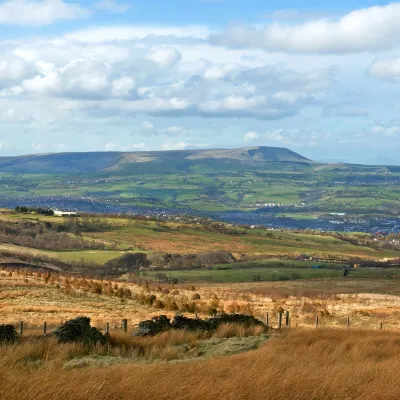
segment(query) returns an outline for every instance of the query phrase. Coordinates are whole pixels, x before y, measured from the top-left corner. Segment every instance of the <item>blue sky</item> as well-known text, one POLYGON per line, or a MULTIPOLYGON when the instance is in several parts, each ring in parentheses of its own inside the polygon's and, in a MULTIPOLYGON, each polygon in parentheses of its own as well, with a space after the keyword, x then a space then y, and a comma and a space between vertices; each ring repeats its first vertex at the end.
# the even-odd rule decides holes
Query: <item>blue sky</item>
POLYGON ((61 0, 7 0, 0 3, 0 156, 34 153, 111 150, 124 151, 226 147, 276 146, 287 147, 315 160, 399 164, 400 134, 400 2, 368 1, 288 1, 272 2, 249 0, 138 0, 134 1, 112 0, 73 1, 61 0))

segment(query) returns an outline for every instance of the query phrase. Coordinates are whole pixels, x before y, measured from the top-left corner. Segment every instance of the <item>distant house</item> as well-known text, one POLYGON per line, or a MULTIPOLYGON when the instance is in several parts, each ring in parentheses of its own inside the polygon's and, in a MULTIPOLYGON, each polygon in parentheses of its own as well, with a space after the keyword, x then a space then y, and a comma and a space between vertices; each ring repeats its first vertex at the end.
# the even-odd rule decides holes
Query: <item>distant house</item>
POLYGON ((63 217, 68 216, 77 216, 77 213, 75 212, 69 212, 56 210, 52 210, 54 211, 54 215, 57 216, 63 217))

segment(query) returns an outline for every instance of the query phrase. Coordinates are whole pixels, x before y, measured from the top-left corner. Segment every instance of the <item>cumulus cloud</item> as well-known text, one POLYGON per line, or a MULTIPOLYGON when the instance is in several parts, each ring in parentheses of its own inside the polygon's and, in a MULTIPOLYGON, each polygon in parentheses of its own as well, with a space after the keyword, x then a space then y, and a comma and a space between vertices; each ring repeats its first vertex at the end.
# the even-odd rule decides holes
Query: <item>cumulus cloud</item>
POLYGON ((259 138, 259 135, 255 132, 249 132, 245 134, 244 139, 245 142, 251 142, 259 138))
POLYGON ((37 66, 30 64, 20 57, 16 56, 10 56, 9 58, 5 55, 3 55, 4 59, 0 60, 0 89, 8 85, 19 82, 23 79, 32 76, 39 71, 37 66))
MULTIPOLYGON (((188 68, 179 51, 172 46, 161 46, 146 48, 122 45, 104 45, 80 43, 65 39, 47 44, 40 43, 30 48, 19 46, 15 51, 24 67, 19 68, 0 67, 0 83, 2 75, 13 73, 15 79, 5 84, 4 93, 48 96, 66 100, 63 108, 88 113, 95 117, 114 115, 129 115, 144 114, 159 116, 241 117, 263 119, 277 119, 295 115, 306 107, 325 103, 326 92, 335 81, 336 68, 321 68, 300 72, 289 69, 283 64, 251 67, 235 62, 213 64, 210 60, 200 60, 195 68, 188 68), (67 103, 67 99, 76 99, 76 102, 67 103), (64 56, 67 48, 70 58, 64 56)), ((165 132, 177 135, 183 132, 165 132)))
POLYGON ((158 65, 163 68, 167 68, 177 63, 181 59, 181 54, 175 48, 171 47, 161 47, 150 51, 146 56, 146 59, 152 61, 158 65))
POLYGON ((80 5, 76 4, 67 3, 62 0, 9 0, 0 4, 0 24, 9 25, 37 26, 48 25, 60 20, 69 20, 85 18, 89 16, 90 14, 89 10, 82 8, 80 5))
MULTIPOLYGON (((22 82, 21 86, 27 93, 45 93, 57 95, 61 95, 67 97, 97 97, 102 95, 110 86, 109 78, 110 70, 109 65, 103 62, 89 59, 77 60, 72 61, 65 66, 47 74, 39 74, 32 78, 22 82)), ((126 82, 119 80, 114 83, 113 90, 126 90, 126 82)))
POLYGON ((370 75, 383 80, 396 81, 400 81, 400 56, 399 58, 385 59, 376 61, 370 66, 369 71, 370 75))
POLYGON ((112 84, 112 95, 116 97, 131 96, 132 92, 135 87, 135 80, 131 77, 127 76, 126 76, 119 78, 112 81, 111 86, 112 84))
POLYGON ((312 20, 296 24, 290 24, 275 22, 263 27, 246 26, 235 24, 231 25, 225 32, 211 35, 210 39, 212 43, 235 48, 257 48, 272 51, 280 51, 294 53, 310 53, 339 54, 357 52, 374 52, 399 47, 400 26, 398 22, 400 18, 400 3, 396 2, 383 6, 377 6, 355 10, 335 20, 325 19, 312 20))

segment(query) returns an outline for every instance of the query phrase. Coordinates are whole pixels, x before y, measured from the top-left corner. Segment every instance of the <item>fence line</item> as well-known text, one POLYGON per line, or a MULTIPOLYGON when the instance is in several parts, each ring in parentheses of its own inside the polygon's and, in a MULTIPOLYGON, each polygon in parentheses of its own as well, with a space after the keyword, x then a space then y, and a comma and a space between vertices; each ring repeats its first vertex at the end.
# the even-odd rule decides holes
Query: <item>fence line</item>
MULTIPOLYGON (((283 330, 284 326, 287 330, 291 328, 291 316, 289 311, 281 312, 276 313, 276 319, 272 317, 271 313, 267 312, 265 315, 265 324, 267 328, 283 330), (285 320, 283 320, 283 316, 285 313, 285 320)), ((128 334, 129 328, 128 319, 122 319, 121 321, 120 328, 115 327, 119 325, 114 325, 113 330, 108 320, 104 325, 104 327, 98 328, 108 334, 112 331, 121 331, 128 334)), ((30 330, 34 330, 41 329, 37 326, 31 327, 22 320, 17 325, 19 329, 18 330, 19 336, 28 335, 30 330)), ((341 326, 349 330, 353 326, 362 329, 362 327, 352 325, 350 316, 347 316, 345 323, 341 326)), ((42 325, 43 336, 48 336, 49 326, 46 320, 42 325)), ((318 312, 315 316, 315 328, 318 329, 321 325, 321 320, 318 312)), ((382 320, 377 327, 378 329, 383 330, 385 326, 382 320)), ((54 330, 58 328, 61 325, 55 325, 54 330)), ((340 327, 340 325, 331 326, 335 328, 340 327)), ((324 326, 328 328, 329 326, 324 326)))

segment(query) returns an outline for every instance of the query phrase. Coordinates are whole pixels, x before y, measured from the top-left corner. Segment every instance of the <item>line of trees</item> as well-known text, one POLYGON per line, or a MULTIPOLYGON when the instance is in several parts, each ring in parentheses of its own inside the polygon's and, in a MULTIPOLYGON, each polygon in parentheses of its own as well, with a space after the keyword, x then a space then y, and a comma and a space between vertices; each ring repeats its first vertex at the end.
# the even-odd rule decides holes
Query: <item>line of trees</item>
POLYGON ((37 207, 36 207, 16 206, 14 210, 18 213, 32 213, 32 212, 40 215, 51 216, 55 215, 54 214, 54 212, 52 209, 37 207))
POLYGON ((97 249, 101 250, 106 248, 105 243, 85 238, 65 232, 58 232, 57 227, 47 222, 26 222, 20 221, 11 223, 11 222, 0 221, 0 242, 46 250, 58 251, 82 249, 97 249))

